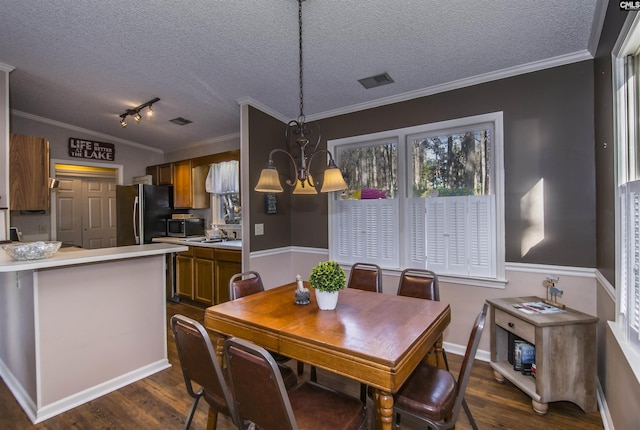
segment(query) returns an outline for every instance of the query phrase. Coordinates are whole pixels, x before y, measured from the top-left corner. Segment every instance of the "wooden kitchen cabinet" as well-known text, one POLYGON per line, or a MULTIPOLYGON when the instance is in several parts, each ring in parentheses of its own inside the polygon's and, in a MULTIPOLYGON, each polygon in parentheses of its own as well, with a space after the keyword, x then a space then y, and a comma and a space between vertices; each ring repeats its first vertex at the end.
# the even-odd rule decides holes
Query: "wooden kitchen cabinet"
POLYGON ((178 296, 192 300, 195 298, 194 287, 194 259, 193 246, 188 249, 190 250, 177 253, 175 261, 176 285, 176 289, 178 296))
POLYGON ((173 176, 174 198, 174 208, 192 208, 192 196, 191 192, 192 188, 191 162, 189 159, 184 161, 173 163, 173 176))
POLYGON ((229 280, 233 275, 242 271, 241 258, 241 251, 220 249, 216 249, 215 271, 216 303, 220 303, 229 301, 229 280))
POLYGON ((192 197, 192 208, 199 209, 210 207, 211 198, 205 187, 206 179, 209 169, 209 165, 192 166, 192 187, 191 191, 192 197))
POLYGON ((152 185, 158 185, 158 167, 160 167, 156 165, 154 166, 147 166, 145 170, 145 174, 151 176, 152 178, 152 185))
POLYGON ((146 167, 146 174, 152 176, 152 183, 155 185, 173 185, 174 195, 174 208, 181 209, 201 209, 210 207, 210 196, 205 189, 205 183, 208 172, 208 165, 203 165, 193 166, 192 160, 177 161, 179 162, 168 163, 146 167))
POLYGON ((9 154, 10 210, 45 210, 50 208, 49 169, 49 143, 46 139, 39 137, 11 134, 9 154))
POLYGON ((542 301, 537 297, 515 297, 509 298, 487 300, 491 308, 490 333, 491 366, 496 380, 502 382, 507 379, 531 397, 534 411, 541 415, 547 413, 548 402, 561 401, 571 401, 588 413, 597 410, 596 391, 596 324, 599 318, 568 308, 562 313, 546 314, 537 313, 527 314, 513 306, 521 303, 542 301), (508 359, 510 346, 509 337, 510 333, 519 337, 535 346, 536 378, 514 370, 508 359))
POLYGON ((157 184, 155 181, 154 184, 161 185, 173 185, 174 178, 173 173, 173 163, 167 163, 160 165, 156 166, 157 176, 157 184))
POLYGON ((241 272, 241 251, 207 247, 191 246, 188 251, 178 253, 176 257, 176 278, 177 292, 180 297, 208 305, 218 304, 229 300, 229 291, 228 284, 231 277, 235 274, 241 272))
POLYGON ((214 291, 215 287, 214 272, 214 258, 215 250, 211 248, 194 247, 194 280, 195 300, 208 305, 214 305, 214 291))

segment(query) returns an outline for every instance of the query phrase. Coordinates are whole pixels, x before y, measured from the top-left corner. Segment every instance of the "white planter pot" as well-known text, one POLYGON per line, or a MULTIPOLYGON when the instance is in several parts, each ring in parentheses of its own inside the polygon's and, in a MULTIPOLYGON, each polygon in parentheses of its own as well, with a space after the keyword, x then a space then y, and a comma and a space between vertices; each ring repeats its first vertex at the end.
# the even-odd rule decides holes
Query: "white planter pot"
POLYGON ((314 288, 317 303, 320 310, 334 310, 337 306, 339 291, 333 292, 328 292, 316 290, 314 288))

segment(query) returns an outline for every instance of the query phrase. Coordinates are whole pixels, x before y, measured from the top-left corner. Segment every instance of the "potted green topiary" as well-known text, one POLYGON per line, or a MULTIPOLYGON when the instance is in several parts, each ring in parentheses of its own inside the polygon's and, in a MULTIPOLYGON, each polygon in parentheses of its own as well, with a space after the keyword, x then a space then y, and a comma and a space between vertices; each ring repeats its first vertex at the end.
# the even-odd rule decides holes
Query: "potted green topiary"
POLYGON ((346 285, 346 276, 344 271, 338 263, 334 261, 325 261, 317 264, 312 270, 309 276, 309 283, 314 288, 317 303, 321 310, 334 310, 337 304, 339 290, 344 289, 346 285))

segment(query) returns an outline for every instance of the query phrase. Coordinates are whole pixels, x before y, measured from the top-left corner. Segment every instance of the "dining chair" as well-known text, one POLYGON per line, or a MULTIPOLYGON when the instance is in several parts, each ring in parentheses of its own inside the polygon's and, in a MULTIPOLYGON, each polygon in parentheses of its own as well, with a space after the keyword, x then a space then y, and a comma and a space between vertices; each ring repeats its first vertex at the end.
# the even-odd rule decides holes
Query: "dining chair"
POLYGON ((209 405, 207 429, 214 430, 216 426, 218 413, 222 413, 228 416, 235 422, 236 416, 233 402, 228 384, 214 351, 210 338, 202 325, 198 322, 185 316, 177 314, 171 317, 170 324, 174 336, 181 367, 188 394, 194 399, 183 429, 189 429, 200 398, 204 398, 209 405), (200 385, 198 389, 194 388, 194 384, 200 385))
POLYGON ((440 300, 439 291, 439 284, 437 275, 432 271, 424 269, 419 269, 407 268, 401 273, 398 288, 397 295, 424 299, 438 301, 440 300))
POLYGON ((378 265, 369 263, 354 263, 351 268, 347 285, 348 288, 353 288, 368 291, 382 293, 382 270, 378 265))
MULTIPOLYGON (((397 296, 403 296, 438 301, 440 301, 438 277, 435 272, 425 269, 421 269, 407 268, 401 273, 397 292, 397 296)), ((446 353, 443 347, 443 338, 441 334, 433 347, 427 354, 428 359, 431 359, 432 364, 439 364, 439 357, 442 356, 443 365, 446 370, 450 370, 449 369, 446 353)))
MULTIPOLYGON (((370 263, 359 263, 353 264, 350 270, 349 279, 347 284, 347 288, 351 288, 373 292, 382 293, 382 270, 378 265, 370 263)), ((367 387, 365 384, 361 384, 360 391, 360 397, 362 402, 366 405, 367 387)), ((317 372, 315 367, 311 367, 310 378, 312 382, 317 382, 317 372)))
POLYGON ((404 414, 410 415, 426 423, 428 427, 438 430, 445 430, 455 426, 461 407, 463 408, 473 429, 477 430, 477 425, 464 398, 472 367, 484 326, 488 306, 485 302, 481 311, 476 318, 470 336, 457 380, 449 371, 421 362, 394 397, 394 411, 396 415, 396 427, 400 426, 400 417, 404 414))
MULTIPOLYGON (((239 298, 255 294, 264 291, 264 286, 260 274, 255 271, 248 271, 235 274, 230 278, 229 285, 229 294, 230 300, 235 300, 239 298)), ((275 352, 271 352, 272 355, 279 364, 283 364, 290 360, 290 358, 275 352)), ((289 374, 288 367, 282 366, 283 367, 282 371, 285 376, 285 381, 290 382, 291 377, 289 374)), ((304 370, 304 364, 298 361, 297 366, 298 375, 302 375, 304 370)))
POLYGON ((247 421, 253 422, 257 428, 272 430, 355 430, 362 426, 366 418, 362 404, 355 398, 330 388, 306 381, 287 392, 285 388, 280 374, 277 370, 277 364, 270 354, 264 348, 239 338, 226 339, 224 349, 227 360, 231 387, 234 398, 237 424, 247 421))
POLYGON ((230 278, 229 285, 229 294, 230 300, 234 300, 260 292, 264 291, 264 287, 259 273, 255 271, 244 272, 235 274, 230 278))

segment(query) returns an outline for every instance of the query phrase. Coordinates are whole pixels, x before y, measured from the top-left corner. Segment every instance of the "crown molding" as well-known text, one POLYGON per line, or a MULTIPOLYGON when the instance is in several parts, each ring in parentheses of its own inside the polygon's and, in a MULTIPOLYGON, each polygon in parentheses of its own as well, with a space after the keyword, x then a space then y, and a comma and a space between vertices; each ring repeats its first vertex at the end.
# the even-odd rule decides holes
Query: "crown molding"
POLYGON ((10 72, 16 69, 12 66, 5 63, 0 62, 0 71, 9 72, 10 72))
POLYGON ((184 146, 174 151, 167 151, 167 153, 175 152, 207 145, 230 141, 233 140, 240 140, 240 132, 235 132, 237 133, 233 133, 225 135, 194 142, 184 146))
POLYGON ((250 97, 242 97, 244 98, 236 99, 237 103, 241 106, 245 105, 249 105, 260 110, 261 111, 281 121, 286 124, 290 121, 290 118, 263 104, 250 97))
POLYGON ((90 134, 99 138, 135 147, 157 153, 164 154, 163 150, 116 137, 84 128, 57 121, 20 111, 12 109, 10 114, 23 118, 39 122, 61 128, 81 133, 90 134))

